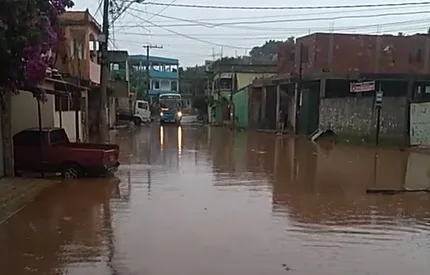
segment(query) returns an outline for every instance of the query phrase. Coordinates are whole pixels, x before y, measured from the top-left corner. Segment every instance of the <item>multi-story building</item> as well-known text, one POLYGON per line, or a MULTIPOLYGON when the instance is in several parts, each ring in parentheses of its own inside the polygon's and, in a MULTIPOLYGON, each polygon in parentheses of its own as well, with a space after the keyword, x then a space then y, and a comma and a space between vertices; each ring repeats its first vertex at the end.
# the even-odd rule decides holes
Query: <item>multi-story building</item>
POLYGON ((132 110, 132 102, 133 98, 132 94, 130 90, 129 79, 129 66, 128 62, 129 56, 127 51, 108 51, 108 58, 110 65, 110 78, 109 87, 111 88, 108 94, 108 110, 109 126, 112 127, 116 124, 116 115, 119 110, 132 110))
POLYGON ((158 95, 165 93, 179 93, 179 60, 177 59, 154 56, 138 55, 129 55, 130 77, 131 87, 135 91, 137 99, 147 98, 151 103, 157 99, 158 95), (149 84, 146 83, 149 73, 149 84))
MULTIPOLYGON (((281 46, 278 53, 278 77, 255 81, 250 97, 252 100, 250 113, 264 113, 257 120, 269 120, 270 127, 275 127, 281 110, 288 115, 287 125, 299 133, 310 134, 316 130, 331 130, 338 134, 373 139, 376 134, 376 129, 380 129, 381 138, 393 139, 400 143, 416 145, 421 144, 430 144, 430 116, 421 115, 430 112, 430 78, 430 38, 427 34, 403 35, 382 35, 323 33, 314 33, 297 39, 294 43, 289 42, 281 46), (383 93, 380 121, 380 127, 376 127, 378 113, 375 106, 379 107, 375 100, 377 92, 383 93), (268 108, 269 104, 277 108, 268 108), (363 88, 357 90, 357 85, 363 88)), ((256 116, 250 116, 250 120, 256 120, 256 116)))
POLYGON ((100 71, 101 69, 97 54, 98 46, 98 40, 101 33, 101 26, 90 13, 87 9, 86 11, 68 11, 61 15, 60 20, 60 24, 64 31, 65 40, 60 45, 56 67, 63 76, 68 76, 79 77, 81 80, 89 82, 94 86, 100 85, 100 71))
POLYGON ((91 117, 96 117, 89 114, 89 112, 95 112, 97 108, 91 108, 91 98, 94 89, 100 89, 100 75, 101 67, 97 56, 98 42, 101 31, 100 25, 86 9, 85 11, 68 11, 61 15, 60 20, 60 24, 64 32, 65 39, 60 44, 57 56, 56 68, 61 78, 77 84, 81 87, 80 91, 75 91, 72 96, 68 97, 56 96, 55 101, 55 122, 56 126, 63 127, 72 139, 86 140, 89 135, 89 131, 93 123, 88 119, 91 117))

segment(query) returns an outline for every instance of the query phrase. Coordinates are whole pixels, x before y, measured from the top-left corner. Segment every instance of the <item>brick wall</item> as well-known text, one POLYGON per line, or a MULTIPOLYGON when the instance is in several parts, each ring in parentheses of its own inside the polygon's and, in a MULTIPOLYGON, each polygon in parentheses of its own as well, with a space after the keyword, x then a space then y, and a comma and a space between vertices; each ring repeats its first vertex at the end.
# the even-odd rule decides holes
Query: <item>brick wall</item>
MULTIPOLYGON (((376 112, 373 108, 373 97, 349 97, 347 98, 322 98, 320 102, 319 119, 319 123, 321 128, 333 130, 337 134, 356 136, 370 136, 374 134, 376 122, 376 112)), ((381 112, 381 129, 380 136, 388 138, 402 140, 407 126, 405 114, 405 109, 407 105, 405 97, 383 97, 383 106, 381 112)))
POLYGON ((303 44, 303 52, 302 65, 304 74, 311 73, 319 73, 324 71, 328 71, 333 73, 344 74, 353 72, 370 73, 383 73, 426 74, 430 73, 429 67, 430 61, 430 37, 426 35, 398 36, 386 35, 341 34, 319 33, 315 33, 310 35, 298 38, 295 45, 287 43, 279 47, 278 56, 278 74, 285 74, 293 72, 298 72, 299 56, 299 45, 303 44), (294 61, 291 61, 291 52, 295 53, 294 61))

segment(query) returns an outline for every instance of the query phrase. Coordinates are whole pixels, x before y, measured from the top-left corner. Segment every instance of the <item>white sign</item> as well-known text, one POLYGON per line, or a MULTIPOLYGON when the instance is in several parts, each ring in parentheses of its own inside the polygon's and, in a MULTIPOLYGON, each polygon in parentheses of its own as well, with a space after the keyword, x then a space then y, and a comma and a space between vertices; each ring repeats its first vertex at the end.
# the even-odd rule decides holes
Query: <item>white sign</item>
POLYGON ((383 93, 382 91, 378 91, 377 93, 376 91, 375 102, 376 107, 380 107, 382 104, 383 93))
POLYGON ((375 89, 375 81, 366 81, 368 82, 363 82, 351 83, 350 86, 350 92, 352 93, 356 93, 374 91, 375 89))

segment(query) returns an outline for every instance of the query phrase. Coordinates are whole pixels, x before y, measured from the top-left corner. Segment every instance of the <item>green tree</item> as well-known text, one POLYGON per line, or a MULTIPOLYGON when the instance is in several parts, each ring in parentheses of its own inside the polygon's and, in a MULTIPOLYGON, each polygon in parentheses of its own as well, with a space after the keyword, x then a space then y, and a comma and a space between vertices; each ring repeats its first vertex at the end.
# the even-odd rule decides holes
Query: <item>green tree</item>
POLYGON ((277 54, 278 48, 281 44, 286 43, 292 43, 296 42, 294 37, 289 37, 288 39, 284 41, 278 40, 269 40, 265 42, 262 46, 256 46, 251 49, 250 54, 251 58, 256 59, 258 59, 262 57, 265 57, 269 59, 277 54))

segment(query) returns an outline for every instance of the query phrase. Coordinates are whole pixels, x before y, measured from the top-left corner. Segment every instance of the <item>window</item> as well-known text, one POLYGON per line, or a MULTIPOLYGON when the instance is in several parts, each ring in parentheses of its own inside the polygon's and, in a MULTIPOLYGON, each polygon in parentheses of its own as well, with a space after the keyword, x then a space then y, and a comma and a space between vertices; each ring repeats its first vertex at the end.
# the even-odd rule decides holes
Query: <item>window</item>
POLYGON ((147 110, 147 106, 148 108, 147 104, 146 104, 142 102, 138 102, 138 108, 140 109, 147 110))
POLYGON ((177 91, 177 81, 172 81, 171 84, 171 90, 173 91, 177 91))
POLYGON ((119 66, 120 67, 118 63, 111 63, 111 70, 119 70, 119 66))
POLYGON ((55 95, 55 111, 70 111, 81 110, 81 100, 85 100, 84 99, 78 100, 77 105, 78 106, 75 106, 74 101, 71 95, 68 96, 64 95, 55 95))
POLYGON ((55 130, 50 133, 50 140, 51 144, 55 145, 56 144, 63 144, 68 142, 68 139, 66 134, 64 130, 55 130))
POLYGON ((71 55, 73 59, 77 59, 81 60, 84 59, 84 55, 83 46, 82 42, 79 41, 75 39, 72 41, 71 50, 71 55))
POLYGON ((153 81, 153 89, 157 90, 160 89, 160 82, 158 81, 153 81))

